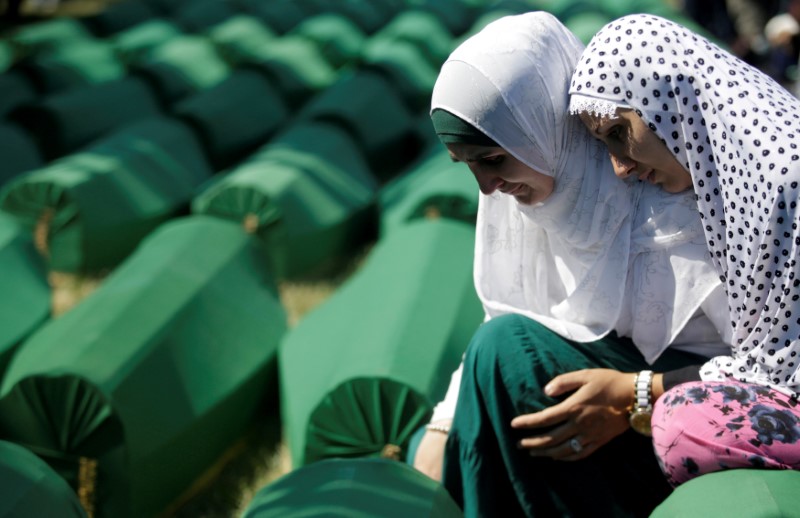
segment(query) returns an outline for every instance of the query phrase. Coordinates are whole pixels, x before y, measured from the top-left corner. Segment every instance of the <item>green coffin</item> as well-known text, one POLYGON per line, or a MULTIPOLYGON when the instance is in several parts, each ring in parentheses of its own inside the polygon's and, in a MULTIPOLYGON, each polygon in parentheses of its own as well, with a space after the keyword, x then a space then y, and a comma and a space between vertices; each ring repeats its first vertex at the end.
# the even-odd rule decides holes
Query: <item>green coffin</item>
POLYGON ((121 1, 108 4, 96 13, 82 18, 82 22, 99 38, 108 38, 122 31, 146 22, 151 19, 155 18, 158 14, 156 10, 146 2, 138 1, 121 1))
POLYGON ((40 22, 23 25, 10 33, 9 38, 13 45, 18 46, 23 54, 38 54, 77 42, 93 41, 95 39, 84 25, 76 18, 59 17, 40 22))
POLYGON ((182 34, 182 29, 172 21, 164 19, 152 19, 116 34, 109 39, 123 62, 131 62, 140 61, 151 50, 182 34))
MULTIPOLYGON (((424 10, 432 13, 438 17, 445 25, 453 36, 458 36, 464 33, 472 24, 482 8, 486 6, 487 2, 483 0, 408 0, 406 9, 424 10)), ((529 10, 535 10, 532 6, 529 10)))
POLYGON ((14 518, 85 518, 86 514, 81 506, 78 496, 61 477, 33 453, 18 445, 0 440, 0 504, 0 516, 14 518))
POLYGON ((157 93, 164 104, 168 106, 179 100, 199 91, 215 86, 228 77, 231 71, 231 66, 219 53, 210 39, 201 35, 185 34, 170 39, 147 52, 141 60, 130 63, 132 73, 143 76, 157 93))
POLYGON ((357 59, 366 40, 366 34, 352 21, 342 14, 327 13, 315 16, 301 23, 291 31, 291 35, 299 36, 307 39, 317 45, 330 64, 336 68, 352 63, 357 59))
POLYGON ((285 329, 285 314, 276 295, 274 284, 261 267, 257 242, 232 223, 198 216, 173 221, 153 232, 127 261, 114 271, 96 291, 68 312, 44 326, 19 348, 0 388, 0 433, 3 439, 27 445, 59 471, 73 486, 89 496, 98 517, 154 516, 176 499, 238 439, 274 386, 276 346, 285 329))
POLYGON ((564 23, 567 28, 586 45, 597 32, 609 22, 614 19, 605 14, 597 11, 586 11, 571 15, 564 23))
POLYGON ((244 56, 256 55, 262 49, 272 44, 277 37, 274 33, 264 22, 252 15, 246 14, 239 14, 218 23, 207 30, 206 34, 217 48, 220 54, 230 61, 234 62, 244 56))
POLYGON ((22 72, 18 70, 13 69, 0 74, 0 117, 6 117, 7 114, 16 108, 27 103, 34 101, 38 94, 30 78, 22 72))
POLYGON ((241 69, 235 71, 226 79, 216 86, 198 93, 176 104, 173 110, 173 114, 187 121, 196 131, 215 171, 221 170, 234 164, 263 144, 288 121, 290 113, 281 95, 267 80, 262 74, 252 70, 241 69))
POLYGON ((791 470, 737 469, 706 474, 691 480, 681 485, 662 503, 651 513, 651 518, 673 518, 692 517, 715 518, 796 518, 800 517, 800 472, 791 470))
POLYGON ((437 218, 442 217, 461 221, 474 225, 477 217, 479 189, 474 177, 463 164, 453 162, 444 147, 438 144, 424 159, 381 189, 379 200, 381 215, 381 235, 384 236, 411 221, 421 218, 437 218))
POLYGON ((596 2, 596 7, 608 15, 610 19, 615 19, 633 13, 647 12, 650 3, 666 4, 665 0, 654 0, 654 2, 650 2, 639 0, 600 0, 596 2))
POLYGON ((69 154, 127 123, 158 114, 160 110, 157 99, 146 83, 139 78, 125 77, 127 78, 53 94, 39 101, 22 106, 9 115, 10 119, 24 128, 36 139, 45 158, 51 160, 69 154))
POLYGON ((309 98, 331 86, 338 77, 338 73, 315 43, 297 35, 284 35, 265 46, 246 48, 246 53, 233 57, 233 63, 240 67, 252 67, 262 73, 279 89, 289 105, 294 109, 305 103, 309 98))
POLYGON ((17 346, 46 320, 50 314, 51 293, 47 281, 44 265, 34 248, 29 235, 23 231, 12 218, 4 213, 0 212, 0 287, 0 379, 17 346))
POLYGON ((405 41, 394 41, 386 39, 372 40, 366 45, 362 54, 362 61, 366 67, 386 75, 395 87, 400 96, 413 113, 425 113, 430 105, 431 94, 438 75, 439 67, 433 67, 425 57, 421 48, 413 43, 405 41))
POLYGON ((396 13, 381 7, 379 2, 368 0, 352 0, 346 1, 336 2, 333 6, 332 10, 343 15, 354 22, 365 34, 371 35, 387 24, 392 17, 396 13))
POLYGON ((73 154, 37 170, 22 174, 7 184, 0 194, 0 208, 12 214, 29 230, 36 233, 38 249, 47 257, 50 269, 72 273, 98 272, 113 267, 128 255, 143 237, 162 222, 186 208, 199 185, 211 176, 211 171, 192 131, 180 121, 168 118, 154 118, 126 127, 82 152, 73 154))
POLYGON ((0 170, 0 188, 7 182, 21 173, 38 168, 45 163, 32 137, 17 125, 5 123, 0 120, 0 155, 4 164, 0 170))
POLYGON ((409 10, 399 15, 377 33, 370 41, 386 40, 394 42, 409 42, 419 47, 429 64, 438 70, 447 58, 453 49, 453 37, 448 29, 437 16, 428 11, 409 10))
POLYGON ((413 115, 402 99, 398 91, 385 75, 370 70, 357 70, 352 73, 344 73, 336 82, 305 105, 298 118, 302 120, 322 120, 335 122, 354 135, 373 171, 383 181, 392 177, 402 168, 412 162, 419 155, 421 144, 415 132, 413 115))
POLYGON ((262 489, 256 494, 244 512, 241 518, 261 518, 340 517, 363 518, 370 517, 393 518, 459 518, 464 515, 442 486, 413 468, 399 462, 379 459, 330 459, 307 466, 292 472, 262 489))
POLYGON ((300 277, 317 275, 334 268, 352 255, 355 248, 374 236, 376 228, 375 199, 377 184, 354 141, 347 133, 329 124, 295 124, 225 176, 215 181, 193 201, 193 212, 212 215, 238 222, 265 241, 267 254, 265 259, 278 277, 300 277))
POLYGON ((111 43, 100 40, 84 40, 67 44, 35 55, 20 63, 19 67, 28 74, 41 92, 52 93, 83 88, 88 86, 122 78, 127 72, 111 43))
POLYGON ((17 58, 16 51, 8 40, 0 41, 0 73, 7 71, 12 65, 17 58))
POLYGON ((405 451, 414 432, 429 419, 433 406, 443 397, 450 379, 473 333, 482 320, 483 312, 472 283, 473 227, 459 222, 424 220, 408 224, 378 241, 364 265, 326 301, 304 317, 282 342, 279 357, 282 401, 281 410, 294 467, 333 457, 378 457, 405 458, 405 451))
POLYGON ((310 13, 304 10, 299 1, 293 0, 274 0, 270 1, 256 0, 235 0, 235 4, 244 11, 252 14, 258 18, 278 35, 283 35, 295 27, 302 21, 309 16, 318 13, 310 13))
POLYGON ((200 33, 238 14, 239 10, 232 6, 233 2, 214 0, 193 0, 182 4, 172 15, 172 19, 174 20, 188 32, 193 33, 200 33))

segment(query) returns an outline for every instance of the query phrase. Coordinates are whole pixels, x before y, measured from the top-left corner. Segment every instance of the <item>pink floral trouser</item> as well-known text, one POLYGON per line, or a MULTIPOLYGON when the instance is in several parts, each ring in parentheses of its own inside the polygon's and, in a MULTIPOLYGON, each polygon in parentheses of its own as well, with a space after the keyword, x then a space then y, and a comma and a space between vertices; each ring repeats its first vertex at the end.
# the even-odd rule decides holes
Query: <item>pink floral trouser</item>
POLYGON ((654 447, 661 466, 669 482, 675 486, 704 473, 737 468, 788 469, 800 470, 800 404, 789 396, 765 387, 732 381, 718 382, 692 382, 679 385, 666 392, 656 403, 652 420, 654 447))

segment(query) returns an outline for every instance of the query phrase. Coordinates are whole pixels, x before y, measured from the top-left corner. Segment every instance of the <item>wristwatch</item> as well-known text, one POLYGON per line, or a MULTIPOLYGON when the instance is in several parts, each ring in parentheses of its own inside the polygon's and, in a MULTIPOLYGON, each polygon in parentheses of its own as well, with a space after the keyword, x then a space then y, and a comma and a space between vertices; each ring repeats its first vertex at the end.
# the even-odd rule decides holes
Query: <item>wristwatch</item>
POLYGON ((629 421, 632 428, 639 433, 648 436, 652 436, 651 425, 652 412, 653 408, 651 399, 652 391, 653 371, 645 370, 637 374, 634 381, 634 397, 632 406, 629 415, 629 421))

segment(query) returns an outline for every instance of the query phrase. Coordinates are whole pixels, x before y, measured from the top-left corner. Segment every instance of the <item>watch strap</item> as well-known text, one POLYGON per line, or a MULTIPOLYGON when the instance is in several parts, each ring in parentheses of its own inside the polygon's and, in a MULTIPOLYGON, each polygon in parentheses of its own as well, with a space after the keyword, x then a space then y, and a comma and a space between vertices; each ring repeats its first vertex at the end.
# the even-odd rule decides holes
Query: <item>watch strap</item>
POLYGON ((634 410, 639 409, 646 409, 652 407, 652 392, 653 370, 643 370, 636 375, 634 382, 634 410))

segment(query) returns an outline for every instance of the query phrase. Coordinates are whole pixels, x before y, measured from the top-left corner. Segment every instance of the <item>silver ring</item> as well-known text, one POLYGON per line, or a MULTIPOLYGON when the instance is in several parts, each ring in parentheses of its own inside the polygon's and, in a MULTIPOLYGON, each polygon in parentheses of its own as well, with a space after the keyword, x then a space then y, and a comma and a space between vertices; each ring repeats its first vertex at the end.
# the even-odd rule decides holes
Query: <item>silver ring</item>
POLYGON ((569 444, 571 448, 576 454, 581 452, 583 449, 583 447, 577 437, 573 437, 569 442, 569 444))

